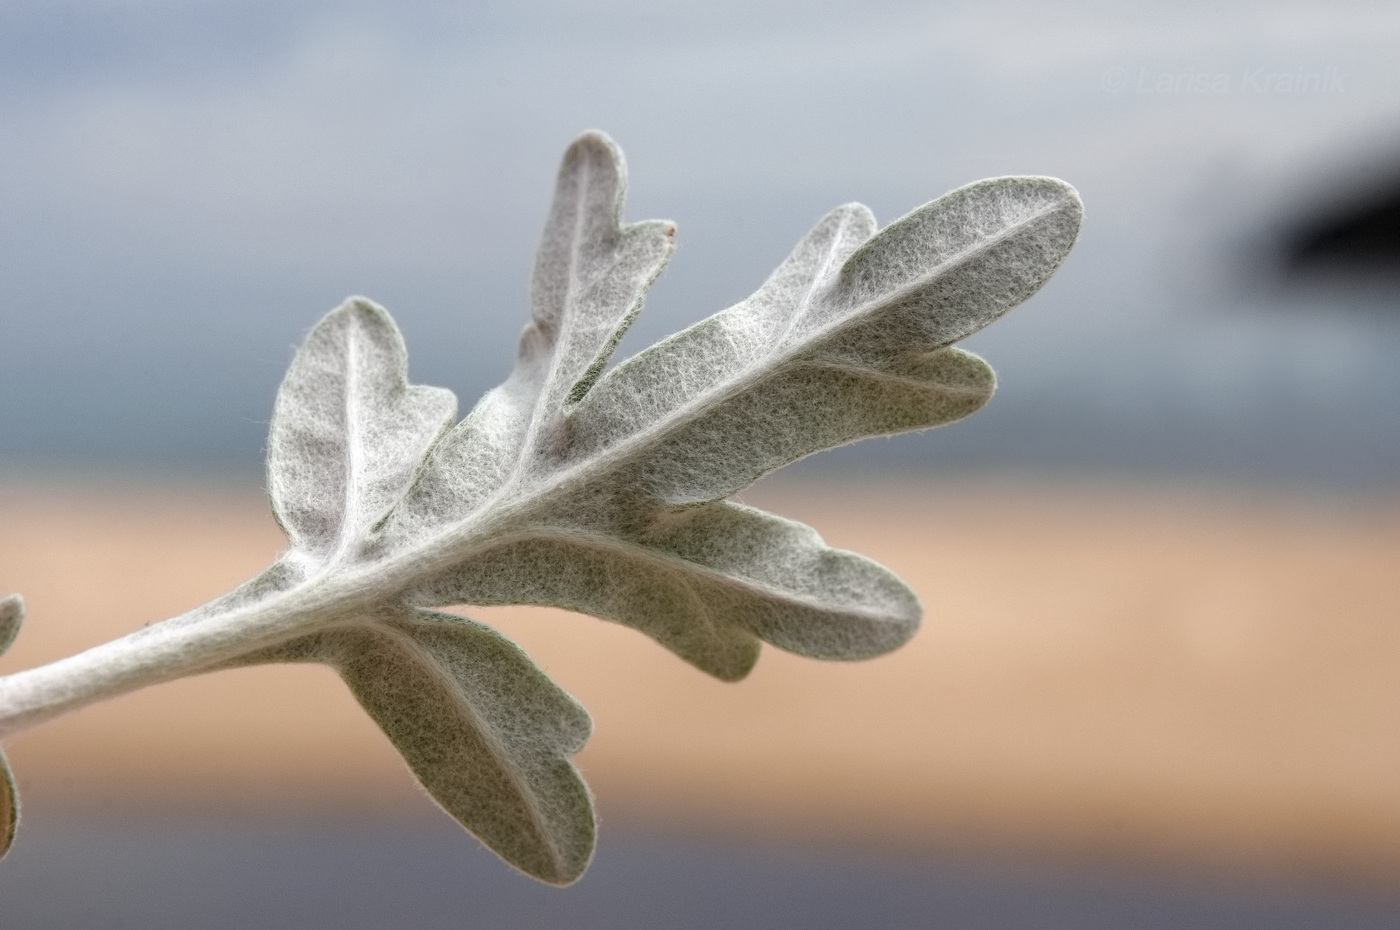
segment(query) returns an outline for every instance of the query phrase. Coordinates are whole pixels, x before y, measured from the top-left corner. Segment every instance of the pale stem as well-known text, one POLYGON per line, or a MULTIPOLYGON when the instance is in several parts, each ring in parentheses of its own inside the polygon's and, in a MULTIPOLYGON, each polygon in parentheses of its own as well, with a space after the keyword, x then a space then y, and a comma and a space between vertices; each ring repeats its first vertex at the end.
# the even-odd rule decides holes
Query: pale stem
POLYGON ((531 510, 549 502, 547 493, 543 502, 496 508, 497 512, 454 527, 441 537, 407 550, 380 564, 357 568, 335 559, 321 566, 314 577, 258 600, 212 614, 208 605, 50 664, 0 677, 0 741, 72 710, 151 685, 210 670, 239 656, 274 645, 353 616, 373 613, 376 606, 395 602, 397 594, 415 582, 467 557, 476 549, 509 536, 506 528, 526 521, 531 510))
POLYGON ((301 587, 217 614, 198 616, 206 607, 150 626, 65 659, 0 678, 0 740, 58 716, 96 702, 147 686, 203 671, 242 654, 277 643, 343 616, 353 604, 363 605, 362 595, 351 586, 337 586, 337 592, 318 585, 301 587))

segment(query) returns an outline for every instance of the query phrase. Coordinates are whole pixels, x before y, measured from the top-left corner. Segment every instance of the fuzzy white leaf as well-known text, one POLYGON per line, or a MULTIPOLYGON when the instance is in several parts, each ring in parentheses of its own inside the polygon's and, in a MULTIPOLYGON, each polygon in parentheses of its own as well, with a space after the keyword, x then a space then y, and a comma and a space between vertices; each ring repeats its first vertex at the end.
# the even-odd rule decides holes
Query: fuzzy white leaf
POLYGON ((972 184, 922 207, 856 247, 875 225, 862 206, 840 208, 824 219, 755 296, 626 361, 598 383, 570 417, 576 462, 606 455, 630 481, 640 481, 659 498, 675 505, 725 497, 774 469, 813 452, 870 436, 940 425, 973 412, 991 396, 995 379, 979 358, 945 348, 987 324, 1035 292, 1055 270, 1075 240, 1082 211, 1077 194, 1065 183, 1047 178, 1001 178, 972 184))
MULTIPOLYGON (((292 547, 261 575, 211 604, 57 663, 0 679, 0 737, 89 702, 185 674, 271 661, 318 661, 333 665, 438 803, 508 861, 544 881, 568 884, 586 868, 595 840, 591 801, 570 759, 589 737, 589 717, 507 639, 479 624, 422 609, 451 603, 546 604, 575 609, 634 626, 712 675, 734 681, 752 668, 762 640, 819 659, 860 659, 884 653, 906 641, 920 622, 918 599, 895 575, 859 555, 830 548, 812 529, 725 499, 763 474, 813 452, 870 436, 932 427, 966 416, 990 398, 996 382, 985 362, 951 345, 1031 295, 1057 267, 1077 234, 1082 209, 1073 188, 1050 178, 1000 178, 957 189, 879 232, 868 209, 850 204, 824 217, 754 295, 604 373, 611 355, 673 249, 671 223, 621 223, 626 178, 621 153, 605 135, 588 132, 565 155, 531 284, 531 311, 512 374, 453 429, 451 392, 408 384, 403 340, 386 312, 365 300, 352 298, 313 328, 279 391, 269 439, 268 492, 292 547)), ((17 813, 13 780, 0 757, 0 839, 9 844, 17 813)), ((23 605, 16 597, 0 600, 0 649, 14 637, 23 605)))
POLYGON ((350 548, 402 496, 430 445, 454 420, 457 400, 449 390, 408 384, 405 346, 396 326, 383 308, 355 297, 325 317, 309 335, 294 360, 277 396, 268 445, 268 486, 274 510, 295 551, 320 563, 350 548))
POLYGON ((459 617, 424 611, 398 611, 375 617, 373 622, 344 625, 300 638, 239 662, 316 661, 334 666, 364 708, 394 744, 427 792, 453 817, 513 866, 545 882, 568 885, 583 873, 594 849, 595 824, 590 794, 569 758, 582 749, 592 729, 588 713, 546 676, 517 645, 491 628, 459 617))
POLYGON ((520 339, 516 366, 506 382, 486 395, 468 417, 433 450, 410 497, 394 516, 404 539, 418 539, 429 529, 470 510, 528 476, 535 457, 564 443, 565 408, 586 394, 639 310, 645 293, 674 251, 674 224, 657 220, 623 226, 621 220, 627 177, 621 151, 607 136, 593 131, 578 138, 565 153, 531 283, 531 319, 520 339))
POLYGON ((839 208, 822 220, 752 297, 638 355, 606 374, 571 404, 558 389, 531 408, 517 405, 514 432, 474 428, 479 409, 453 435, 453 449, 483 448, 510 469, 494 473, 472 494, 442 492, 449 480, 476 481, 481 472, 451 473, 444 442, 434 452, 406 507, 389 516, 385 539, 418 539, 434 521, 461 539, 500 512, 522 514, 466 553, 457 566, 406 591, 410 603, 537 603, 568 607, 632 625, 704 670, 726 679, 743 677, 757 656, 756 637, 806 655, 860 659, 897 647, 917 626, 919 610, 915 596, 894 575, 856 556, 827 548, 813 532, 801 538, 772 529, 787 522, 718 502, 766 473, 813 452, 870 436, 938 426, 973 412, 991 396, 996 380, 979 358, 949 346, 1032 294, 1056 268, 1077 234, 1081 208, 1073 188, 1049 178, 1004 178, 972 184, 921 208, 877 235, 870 211, 858 204, 839 208), (775 540, 760 552, 745 548, 753 538, 775 540), (794 564, 822 565, 823 571, 789 571, 794 564))
POLYGON ((744 677, 757 659, 759 638, 797 653, 823 659, 860 659, 882 654, 904 643, 917 628, 921 614, 917 598, 894 574, 864 557, 826 546, 814 529, 729 501, 663 514, 630 532, 616 525, 610 533, 585 528, 506 541, 406 595, 415 603, 536 604, 565 607, 634 626, 701 669, 726 681, 744 677))

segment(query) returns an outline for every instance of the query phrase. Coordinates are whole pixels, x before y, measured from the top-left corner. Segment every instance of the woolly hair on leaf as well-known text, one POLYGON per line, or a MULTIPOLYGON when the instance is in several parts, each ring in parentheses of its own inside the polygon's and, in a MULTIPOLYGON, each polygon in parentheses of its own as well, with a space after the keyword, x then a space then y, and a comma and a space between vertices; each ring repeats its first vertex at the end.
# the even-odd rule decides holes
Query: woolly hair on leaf
POLYGON ((403 756, 424 789, 450 815, 506 861, 530 875, 553 884, 570 884, 582 874, 594 852, 595 822, 589 791, 569 758, 582 749, 591 732, 591 720, 584 709, 545 675, 518 646, 490 627, 455 616, 425 611, 390 611, 361 623, 339 625, 245 658, 239 664, 270 662, 320 662, 335 668, 359 702, 403 756))
MULTIPOLYGON (((985 361, 953 345, 1034 294, 1054 272, 1077 237, 1082 208, 1074 189, 1052 178, 987 179, 953 191, 880 230, 867 207, 846 204, 821 219, 753 295, 609 369, 611 356, 675 248, 669 221, 623 222, 627 178, 622 152, 605 134, 589 131, 565 152, 530 282, 529 310, 511 374, 458 422, 452 392, 409 382, 405 342, 385 309, 354 297, 316 324, 297 353, 276 397, 268 441, 267 482, 273 512, 289 546, 261 575, 207 605, 58 663, 0 679, 0 738, 99 699, 183 675, 270 662, 318 662, 333 667, 436 803, 511 865, 547 883, 568 884, 583 874, 595 846, 593 799, 572 761, 592 731, 588 714, 508 639, 487 626, 436 609, 456 605, 534 604, 566 608, 630 626, 704 672, 731 682, 749 674, 764 643, 818 659, 864 660, 900 647, 916 630, 923 614, 915 593, 889 570, 858 554, 828 546, 812 528, 729 499, 761 476, 812 453, 869 437, 935 427, 968 416, 992 397, 996 379, 985 361)), ((8 845, 16 815, 12 779, 0 758, 0 835, 8 845)), ((21 604, 0 600, 0 647, 18 628, 21 604)))

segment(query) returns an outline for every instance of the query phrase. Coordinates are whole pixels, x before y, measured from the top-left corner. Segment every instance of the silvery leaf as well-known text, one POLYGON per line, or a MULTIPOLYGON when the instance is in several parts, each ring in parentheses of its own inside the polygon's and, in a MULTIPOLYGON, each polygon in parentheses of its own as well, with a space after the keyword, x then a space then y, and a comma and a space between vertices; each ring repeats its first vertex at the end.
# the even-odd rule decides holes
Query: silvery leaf
POLYGON ((452 422, 457 407, 454 395, 445 389, 408 384, 406 372, 406 351, 397 327, 382 308, 356 297, 327 315, 311 332, 293 362, 278 393, 268 443, 268 486, 274 510, 296 553, 320 563, 346 551, 401 497, 429 446, 452 422))
POLYGON ((672 255, 674 226, 662 220, 622 225, 621 216, 627 183, 622 151, 604 134, 593 132, 579 137, 566 151, 531 282, 531 319, 520 339, 516 366, 506 382, 486 395, 468 417, 439 444, 425 464, 414 492, 395 516, 403 539, 416 539, 426 528, 466 516, 503 488, 528 476, 539 453, 564 442, 565 408, 585 396, 639 310, 645 293, 672 255))
MULTIPOLYGON (((511 447, 511 483, 491 479, 472 507, 531 510, 526 520, 405 593, 410 603, 536 603, 567 607, 632 625, 711 674, 730 680, 744 676, 757 656, 757 639, 820 658, 865 658, 897 647, 916 629, 920 611, 914 595, 892 574, 860 557, 830 549, 811 531, 797 533, 789 522, 721 501, 767 472, 813 452, 870 436, 938 426, 972 413, 990 397, 996 385, 991 370, 977 357, 950 346, 1032 294, 1056 268, 1076 236, 1082 207, 1072 188, 1051 178, 1001 178, 969 185, 921 208, 878 234, 869 211, 858 204, 839 208, 822 220, 752 297, 631 358, 595 382, 576 402, 521 409, 517 436, 530 436, 546 422, 555 441, 511 447)), ((389 516, 389 533, 421 533, 423 504, 389 516)), ((414 487, 421 500, 435 500, 441 477, 414 487)), ((478 516, 469 509, 455 524, 460 533, 478 516)), ((478 442, 502 450, 484 432, 478 442)), ((476 413, 459 433, 466 440, 476 413)))
POLYGON ((738 680, 748 673, 758 656, 758 638, 800 654, 827 659, 860 659, 882 654, 904 643, 917 628, 921 614, 917 598, 894 574, 864 557, 826 546, 815 531, 801 524, 729 501, 667 514, 634 533, 596 533, 580 530, 509 541, 482 553, 458 569, 406 594, 416 603, 535 604, 564 607, 634 626, 704 671, 724 680, 738 680))
POLYGON ((970 184, 919 209, 855 247, 875 226, 863 207, 844 207, 826 217, 755 296, 630 359, 603 378, 571 414, 576 460, 600 456, 627 461, 626 475, 668 503, 687 504, 728 496, 765 473, 815 451, 870 436, 940 425, 973 412, 991 395, 995 380, 980 359, 946 347, 984 326, 1032 294, 1054 272, 1075 239, 1082 210, 1076 192, 1061 181, 1043 178, 1001 178, 970 184))
MULTIPOLYGON (((970 414, 990 398, 996 383, 986 363, 952 345, 1034 293, 1056 268, 1076 237, 1082 208, 1072 187, 1048 178, 1000 178, 969 185, 926 205, 880 232, 865 206, 842 206, 820 221, 754 295, 607 371, 610 356, 674 248, 669 222, 622 223, 625 169, 619 149, 601 133, 586 133, 566 151, 531 284, 531 311, 512 374, 454 427, 452 393, 408 383, 404 342, 385 310, 353 298, 313 328, 278 393, 268 444, 268 493, 291 546, 267 571, 221 599, 78 656, 67 668, 103 680, 85 691, 60 670, 36 670, 8 696, 13 731, 73 704, 186 674, 264 662, 321 662, 333 666, 439 804, 509 862, 545 882, 576 880, 593 854, 594 822, 590 797, 571 761, 591 732, 588 715, 511 642, 483 625, 425 609, 456 603, 554 605, 634 626, 709 674, 735 681, 752 669, 762 641, 817 659, 863 659, 896 649, 917 629, 921 612, 916 595, 885 567, 825 544, 813 529, 726 499, 767 472, 817 451, 868 437, 937 426, 970 414)), ((8 844, 17 812, 13 781, 0 758, 0 836, 8 844)), ((14 597, 0 601, 0 648, 14 637, 23 605, 14 597)))
POLYGON ((593 852, 595 827, 591 796, 569 758, 582 749, 592 729, 588 712, 552 682, 513 642, 487 626, 454 616, 426 611, 396 611, 373 618, 373 622, 345 625, 302 637, 236 663, 313 661, 331 664, 402 755, 423 787, 449 814, 505 860, 530 875, 553 884, 569 884, 583 873, 593 852))

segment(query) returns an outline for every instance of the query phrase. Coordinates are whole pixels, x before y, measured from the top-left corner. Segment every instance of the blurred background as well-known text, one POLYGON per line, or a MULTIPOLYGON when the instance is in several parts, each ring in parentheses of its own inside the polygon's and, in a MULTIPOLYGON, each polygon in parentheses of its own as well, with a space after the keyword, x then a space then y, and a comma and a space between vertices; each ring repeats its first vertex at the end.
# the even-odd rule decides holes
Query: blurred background
POLYGON ((517 877, 434 812, 338 681, 317 669, 253 669, 159 687, 64 719, 6 745, 27 805, 21 837, 0 871, 0 914, 8 927, 381 926, 1381 927, 1400 922, 1400 308, 1400 8, 1384 3, 980 3, 961 11, 916 2, 510 3, 0 0, 0 592, 23 591, 31 617, 0 673, 60 657, 207 601, 265 565, 282 544, 260 492, 262 448, 276 386, 305 330, 349 294, 365 294, 393 311, 408 341, 414 381, 453 388, 465 408, 507 374, 525 315, 526 282, 560 152, 581 129, 606 129, 626 150, 631 178, 627 217, 676 220, 680 247, 620 352, 624 356, 747 295, 826 210, 858 199, 886 223, 957 185, 999 174, 1053 174, 1077 186, 1087 206, 1082 239, 1041 294, 965 344, 998 368, 999 396, 969 421, 917 436, 867 442, 805 461, 745 495, 899 571, 925 599, 926 629, 902 652, 868 664, 826 665, 768 651, 746 683, 713 683, 631 631, 556 611, 472 611, 513 635, 594 713, 598 733, 579 761, 598 794, 603 826, 598 862, 578 887, 558 892, 517 877))

